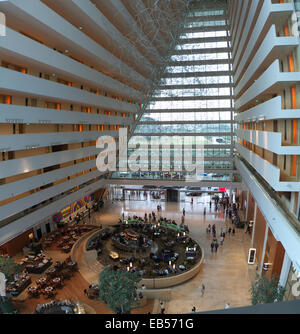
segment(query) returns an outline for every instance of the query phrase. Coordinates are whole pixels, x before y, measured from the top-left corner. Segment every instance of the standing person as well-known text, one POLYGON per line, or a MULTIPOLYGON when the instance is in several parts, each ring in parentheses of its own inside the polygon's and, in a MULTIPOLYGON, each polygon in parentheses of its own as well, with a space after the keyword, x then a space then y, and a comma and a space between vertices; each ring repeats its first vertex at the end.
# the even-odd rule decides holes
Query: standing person
POLYGON ((210 199, 209 206, 210 210, 211 209, 212 203, 210 199))
POLYGON ((183 211, 183 216, 185 216, 185 209, 183 207, 182 213, 183 211))
POLYGON ((208 232, 210 235, 211 231, 211 225, 209 223, 208 228, 208 232))
POLYGON ((231 227, 229 227, 228 232, 228 234, 231 234, 231 227))
POLYGON ((235 228, 232 229, 232 234, 235 235, 235 228))
POLYGON ((217 241, 216 240, 215 246, 216 252, 217 252, 219 245, 217 241))
POLYGON ((216 228, 215 224, 213 224, 212 229, 213 234, 215 235, 216 233, 216 228))
POLYGON ((226 303, 225 308, 225 309, 229 309, 230 308, 230 304, 228 303, 226 303))
POLYGON ((161 314, 164 314, 165 310, 165 306, 163 302, 163 301, 160 302, 161 314))
POLYGON ((206 214, 206 207, 204 207, 204 212, 203 213, 205 217, 206 214))
POLYGON ((191 199, 191 204, 193 204, 193 196, 191 199))
POLYGON ((194 314, 196 312, 196 308, 197 307, 193 306, 192 311, 194 314))
POLYGON ((202 285, 201 291, 202 295, 203 298, 205 290, 205 286, 203 283, 202 285))
POLYGON ((213 241, 211 244, 211 251, 213 254, 213 252, 215 245, 213 241))
POLYGON ((222 247, 224 240, 223 234, 220 238, 220 244, 222 247))

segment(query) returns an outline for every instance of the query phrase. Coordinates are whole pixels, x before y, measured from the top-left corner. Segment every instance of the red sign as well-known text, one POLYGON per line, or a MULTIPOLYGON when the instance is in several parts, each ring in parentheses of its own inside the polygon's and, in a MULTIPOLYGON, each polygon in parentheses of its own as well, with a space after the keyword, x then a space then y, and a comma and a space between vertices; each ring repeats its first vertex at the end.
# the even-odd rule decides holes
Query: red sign
POLYGON ((219 187, 219 191, 222 192, 226 192, 227 188, 221 187, 219 187))

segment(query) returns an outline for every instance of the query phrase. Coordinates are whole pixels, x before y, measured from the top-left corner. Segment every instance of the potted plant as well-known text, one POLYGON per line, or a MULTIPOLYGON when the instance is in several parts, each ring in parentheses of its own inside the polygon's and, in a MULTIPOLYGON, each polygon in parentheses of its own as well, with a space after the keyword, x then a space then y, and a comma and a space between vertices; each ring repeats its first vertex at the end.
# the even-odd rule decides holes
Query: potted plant
POLYGON ((100 300, 106 303, 115 313, 119 313, 123 314, 130 313, 132 305, 136 302, 137 294, 137 286, 141 279, 140 275, 136 272, 134 273, 126 271, 120 270, 116 270, 107 265, 101 273, 99 277, 99 296, 100 300))
POLYGON ((250 290, 251 294, 252 305, 278 302, 282 301, 285 292, 285 288, 279 285, 278 284, 278 280, 274 274, 270 280, 267 279, 265 275, 260 276, 256 274, 256 278, 252 285, 250 290))

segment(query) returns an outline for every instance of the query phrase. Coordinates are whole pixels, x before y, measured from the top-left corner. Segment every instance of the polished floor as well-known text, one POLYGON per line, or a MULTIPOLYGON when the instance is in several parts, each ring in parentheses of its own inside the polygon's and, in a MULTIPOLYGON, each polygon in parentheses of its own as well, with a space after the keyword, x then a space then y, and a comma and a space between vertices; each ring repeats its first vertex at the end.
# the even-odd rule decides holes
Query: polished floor
MULTIPOLYGON (((206 227, 210 224, 216 224, 218 238, 222 229, 232 226, 231 222, 227 220, 222 212, 218 213, 209 209, 209 196, 194 197, 193 205, 188 198, 185 202, 173 203, 150 199, 148 194, 147 198, 137 196, 123 202, 107 200, 101 212, 93 213, 90 219, 86 218, 86 223, 105 226, 116 223, 124 211, 125 216, 132 215, 144 216, 145 212, 149 213, 156 210, 159 203, 162 208, 162 216, 180 223, 183 207, 186 211, 186 224, 188 224, 191 236, 198 241, 204 252, 204 263, 199 273, 191 280, 179 286, 170 288, 169 297, 165 304, 167 314, 177 314, 190 313, 194 305, 197 312, 212 310, 223 309, 228 302, 231 308, 250 305, 250 287, 255 275, 255 267, 247 264, 248 251, 250 246, 251 237, 242 230, 236 230, 235 236, 227 234, 223 246, 220 246, 217 253, 211 253, 210 247, 212 236, 206 233, 206 227), (201 292, 202 284, 206 285, 203 297, 201 292), (206 206, 206 216, 202 214, 206 206)), ((91 301, 84 295, 83 290, 91 283, 98 283, 99 267, 92 270, 87 266, 82 266, 79 273, 67 283, 66 287, 59 291, 57 298, 69 298, 82 301, 89 309, 91 313, 112 313, 105 304, 98 301, 91 301)), ((28 300, 26 290, 16 299, 25 301, 18 304, 21 313, 32 313, 38 303, 46 302, 43 297, 28 300)), ((150 300, 145 307, 133 310, 133 313, 159 313, 159 301, 150 300)), ((46 253, 55 260, 63 260, 67 255, 49 249, 46 253)), ((33 275, 33 283, 42 275, 33 275)))
POLYGON ((194 305, 197 312, 212 310, 223 309, 227 303, 232 307, 238 307, 251 305, 250 292, 251 282, 255 276, 255 267, 247 264, 248 255, 248 251, 250 247, 251 237, 242 230, 236 229, 235 235, 226 234, 226 236, 223 246, 220 246, 217 253, 211 253, 210 245, 213 237, 205 232, 208 224, 216 224, 217 234, 217 239, 222 229, 232 227, 231 223, 222 212, 216 213, 213 206, 211 210, 209 210, 209 196, 195 197, 192 205, 189 198, 184 202, 175 203, 167 202, 162 202, 141 196, 131 196, 131 200, 122 201, 108 201, 100 214, 95 215, 92 219, 93 223, 98 224, 107 225, 118 220, 124 211, 125 216, 130 215, 144 216, 145 212, 149 213, 157 210, 157 204, 160 204, 162 208, 162 216, 176 221, 180 223, 182 214, 182 209, 185 208, 186 212, 186 223, 188 224, 192 238, 198 241, 204 251, 204 263, 202 268, 198 275, 186 283, 176 287, 171 288, 171 299, 165 303, 166 309, 166 313, 172 314, 191 312, 194 305), (203 298, 201 292, 202 284, 206 285, 203 298), (206 207, 206 216, 203 215, 204 207, 206 207))

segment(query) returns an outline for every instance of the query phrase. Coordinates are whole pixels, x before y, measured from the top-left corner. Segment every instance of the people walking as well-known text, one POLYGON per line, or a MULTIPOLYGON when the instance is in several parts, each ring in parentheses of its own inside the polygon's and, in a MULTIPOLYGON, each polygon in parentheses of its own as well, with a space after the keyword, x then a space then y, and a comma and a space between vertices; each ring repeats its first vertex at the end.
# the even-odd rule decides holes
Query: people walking
POLYGON ((224 237, 222 235, 220 238, 220 245, 222 246, 224 241, 224 237))
POLYGON ((217 241, 215 244, 215 248, 216 252, 217 252, 219 245, 217 241))
POLYGON ((205 290, 205 286, 206 285, 202 284, 201 293, 203 298, 205 290))
POLYGON ((213 241, 211 244, 211 251, 213 254, 213 252, 215 245, 213 241))
POLYGON ((230 304, 228 303, 226 303, 225 308, 225 309, 229 309, 230 308, 230 304))
POLYGON ((163 301, 160 302, 161 314, 164 314, 165 310, 165 306, 163 302, 163 301))
POLYGON ((235 228, 232 229, 232 234, 235 235, 235 228))

